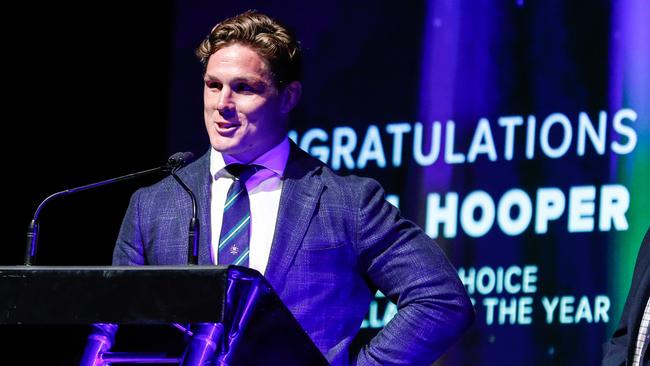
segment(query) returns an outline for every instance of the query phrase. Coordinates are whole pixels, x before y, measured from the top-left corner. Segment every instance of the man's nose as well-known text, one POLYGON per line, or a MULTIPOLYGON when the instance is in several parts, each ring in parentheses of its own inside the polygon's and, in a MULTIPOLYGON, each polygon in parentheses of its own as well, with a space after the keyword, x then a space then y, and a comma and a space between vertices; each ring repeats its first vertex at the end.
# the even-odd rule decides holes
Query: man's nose
POLYGON ((225 118, 229 115, 235 110, 235 106, 234 102, 232 98, 232 92, 228 87, 224 87, 219 94, 219 98, 217 104, 217 109, 221 115, 225 118))

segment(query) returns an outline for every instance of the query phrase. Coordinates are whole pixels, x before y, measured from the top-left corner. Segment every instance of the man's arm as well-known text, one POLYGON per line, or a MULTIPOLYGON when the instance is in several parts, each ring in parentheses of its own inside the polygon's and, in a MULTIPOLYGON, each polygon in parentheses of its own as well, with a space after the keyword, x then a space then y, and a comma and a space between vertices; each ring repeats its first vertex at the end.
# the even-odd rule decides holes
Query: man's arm
POLYGON ((440 356, 468 329, 474 318, 474 308, 455 270, 439 246, 414 224, 400 216, 398 210, 385 200, 383 191, 376 181, 365 180, 358 214, 356 247, 359 255, 359 264, 370 282, 397 304, 398 311, 395 316, 360 353, 357 361, 358 365, 396 364, 413 365, 429 365, 440 356))

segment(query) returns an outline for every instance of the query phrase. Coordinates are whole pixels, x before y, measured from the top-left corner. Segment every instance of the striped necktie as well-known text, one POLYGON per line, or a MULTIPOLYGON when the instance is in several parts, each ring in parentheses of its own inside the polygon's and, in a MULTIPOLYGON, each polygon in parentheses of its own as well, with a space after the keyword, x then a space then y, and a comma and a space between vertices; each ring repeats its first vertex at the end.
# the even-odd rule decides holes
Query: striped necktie
POLYGON ((251 217, 250 214, 250 206, 248 194, 245 183, 252 175, 263 167, 257 165, 229 164, 225 169, 236 178, 229 189, 223 211, 223 218, 219 242, 218 255, 218 264, 224 265, 231 264, 243 266, 248 266, 249 262, 249 248, 250 234, 249 230, 251 217))

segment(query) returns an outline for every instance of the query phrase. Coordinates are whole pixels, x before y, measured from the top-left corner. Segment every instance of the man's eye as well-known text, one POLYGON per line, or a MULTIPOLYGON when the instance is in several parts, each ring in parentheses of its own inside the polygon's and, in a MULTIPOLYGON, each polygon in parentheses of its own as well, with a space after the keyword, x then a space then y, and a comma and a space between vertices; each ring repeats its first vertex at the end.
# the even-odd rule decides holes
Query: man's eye
POLYGON ((212 89, 216 89, 221 90, 222 88, 222 84, 218 82, 214 81, 209 81, 205 84, 207 84, 208 88, 212 89))
POLYGON ((242 93, 253 93, 257 91, 254 88, 247 84, 243 83, 239 83, 237 84, 236 84, 234 88, 233 88, 235 92, 242 93))

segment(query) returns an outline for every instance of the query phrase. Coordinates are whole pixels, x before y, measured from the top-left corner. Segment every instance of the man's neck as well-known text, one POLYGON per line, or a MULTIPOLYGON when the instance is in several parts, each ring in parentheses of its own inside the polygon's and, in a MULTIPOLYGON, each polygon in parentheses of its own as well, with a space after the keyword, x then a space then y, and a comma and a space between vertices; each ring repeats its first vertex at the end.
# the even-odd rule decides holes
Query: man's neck
POLYGON ((255 164, 263 166, 281 176, 283 176, 290 152, 290 143, 287 136, 276 145, 264 153, 254 159, 246 161, 242 161, 236 156, 231 155, 219 152, 213 148, 211 149, 210 170, 213 176, 224 167, 229 164, 236 163, 255 164))

